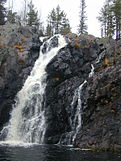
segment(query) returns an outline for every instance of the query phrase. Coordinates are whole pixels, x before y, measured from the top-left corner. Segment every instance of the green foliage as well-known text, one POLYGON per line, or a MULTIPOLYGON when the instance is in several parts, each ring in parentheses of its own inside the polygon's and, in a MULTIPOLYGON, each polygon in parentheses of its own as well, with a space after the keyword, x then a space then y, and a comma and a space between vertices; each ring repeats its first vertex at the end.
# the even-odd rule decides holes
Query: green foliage
POLYGON ((116 39, 120 39, 121 37, 121 0, 107 0, 102 8, 101 7, 100 16, 99 15, 98 19, 101 23, 101 27, 103 30, 103 34, 104 36, 108 36, 110 39, 114 34, 115 32, 116 34, 116 39))
POLYGON ((7 15, 7 21, 13 24, 16 23, 17 12, 13 12, 12 10, 8 10, 7 15))
POLYGON ((121 0, 115 0, 111 7, 111 11, 113 14, 114 19, 114 23, 116 34, 116 39, 120 39, 121 37, 121 0))
POLYGON ((31 0, 29 4, 28 5, 28 10, 29 10, 27 14, 27 25, 32 26, 36 28, 39 28, 39 23, 40 25, 38 17, 38 11, 35 11, 34 6, 32 2, 32 0, 31 0))
POLYGON ((111 28, 110 27, 107 31, 107 35, 111 40, 114 34, 114 30, 111 28))
POLYGON ((86 7, 85 0, 81 0, 81 4, 80 17, 80 22, 78 30, 79 34, 87 33, 87 27, 86 23, 85 23, 87 19, 86 14, 86 10, 85 12, 86 7))
POLYGON ((105 35, 103 36, 107 36, 107 31, 111 29, 113 30, 114 26, 113 25, 113 18, 112 14, 110 10, 110 5, 111 1, 109 0, 107 0, 103 7, 101 8, 100 15, 101 16, 97 17, 98 19, 101 23, 101 28, 103 29, 103 33, 102 36, 105 35))
POLYGON ((0 0, 0 25, 3 25, 5 22, 6 10, 4 6, 4 3, 7 1, 5 0, 0 0))
POLYGON ((52 32, 52 28, 51 24, 48 24, 46 28, 46 35, 50 36, 54 34, 52 32))
POLYGON ((54 7, 50 13, 49 12, 47 23, 48 23, 46 29, 46 34, 50 36, 54 35, 55 34, 62 33, 60 34, 65 34, 69 33, 71 29, 70 28, 69 20, 66 18, 66 15, 63 10, 62 12, 59 5, 58 5, 55 10, 54 7))

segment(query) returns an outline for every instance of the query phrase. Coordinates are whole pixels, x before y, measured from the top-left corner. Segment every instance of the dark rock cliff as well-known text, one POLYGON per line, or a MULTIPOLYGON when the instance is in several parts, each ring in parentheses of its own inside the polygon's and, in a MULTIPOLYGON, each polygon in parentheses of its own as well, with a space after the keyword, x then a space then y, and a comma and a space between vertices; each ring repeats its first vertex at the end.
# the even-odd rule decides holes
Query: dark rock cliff
POLYGON ((106 48, 104 52, 104 56, 100 62, 95 65, 95 72, 92 78, 88 80, 87 85, 83 90, 82 102, 83 108, 83 112, 82 117, 83 123, 82 127, 79 132, 75 141, 75 145, 80 147, 81 148, 90 148, 94 149, 111 150, 121 150, 121 63, 120 65, 121 59, 121 41, 113 43, 106 48))
MULTIPOLYGON (((74 146, 82 148, 104 149, 109 150, 121 150, 121 100, 121 63, 120 65, 121 57, 121 41, 117 42, 106 39, 99 39, 92 36, 83 35, 79 36, 70 33, 66 38, 68 42, 66 46, 58 52, 58 53, 50 62, 46 67, 47 77, 47 82, 44 100, 45 114, 46 122, 45 143, 53 144, 58 143, 61 137, 72 131, 70 119, 72 119, 76 113, 78 104, 78 95, 75 95, 75 92, 84 81, 87 81, 80 92, 81 102, 81 112, 79 111, 82 118, 82 123, 77 132, 74 142, 74 146), (89 75, 92 69, 92 64, 94 67, 94 72, 90 77, 89 75), (75 96, 75 100, 72 107, 72 103, 75 96)), ((7 25, 0 27, 1 34, 0 35, 0 128, 9 120, 10 114, 15 97, 17 93, 22 87, 27 77, 30 73, 35 62, 39 55, 40 43, 38 35, 33 32, 31 28, 25 28, 7 24, 7 25)), ((56 38, 53 38, 52 47, 56 47, 58 43, 56 38)), ((43 49, 43 55, 46 51, 46 43, 43 49)))
MULTIPOLYGON (((67 46, 59 51, 59 52, 51 61, 47 66, 46 70, 48 75, 47 79, 46 94, 45 104, 46 110, 46 121, 47 127, 45 137, 45 142, 48 143, 58 143, 62 135, 67 133, 71 131, 70 119, 72 114, 72 110, 71 103, 72 103, 75 91, 84 81, 84 80, 88 78, 89 74, 91 71, 91 64, 93 64, 98 56, 102 49, 96 42, 94 37, 89 36, 81 36, 79 37, 73 34, 71 38, 68 35, 69 39, 71 39, 67 46)), ((75 115, 76 108, 73 112, 73 115, 75 115)), ((78 104, 75 104, 75 109, 77 105, 78 104)))
POLYGON ((77 107, 78 101, 77 97, 73 110, 71 105, 73 100, 75 90, 86 80, 87 82, 84 86, 80 94, 81 95, 82 109, 82 121, 82 125, 79 130, 75 139, 74 145, 81 148, 88 148, 106 150, 121 150, 121 129, 120 131, 121 119, 120 113, 121 107, 121 95, 120 97, 121 89, 121 73, 120 75, 121 67, 120 63, 121 57, 121 47, 120 42, 115 42, 114 40, 102 39, 97 39, 93 37, 89 36, 82 36, 78 37, 72 37, 70 43, 64 48, 60 50, 58 54, 48 65, 46 69, 48 74, 46 92, 45 107, 46 105, 46 119, 47 127, 45 137, 45 143, 57 143, 64 134, 71 132, 70 118, 74 116, 77 107), (91 78, 89 74, 91 71, 91 67, 92 63, 94 67, 94 72, 91 78))
POLYGON ((35 61, 38 57, 40 48, 40 44, 38 35, 33 32, 31 28, 27 28, 19 26, 8 24, 7 24, 3 26, 0 26, 0 127, 2 127, 8 120, 10 115, 11 107, 14 102, 14 98, 17 93, 22 87, 27 77, 30 73, 35 61))

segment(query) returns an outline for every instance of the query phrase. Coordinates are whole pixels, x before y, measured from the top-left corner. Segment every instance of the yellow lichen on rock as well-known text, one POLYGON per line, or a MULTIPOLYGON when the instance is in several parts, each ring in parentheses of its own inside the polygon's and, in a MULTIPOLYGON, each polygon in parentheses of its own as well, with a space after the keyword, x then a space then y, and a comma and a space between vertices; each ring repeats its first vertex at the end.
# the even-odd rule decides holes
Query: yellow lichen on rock
POLYGON ((56 81, 60 81, 58 80, 60 79, 58 75, 56 75, 56 81))
POLYGON ((105 64, 108 68, 109 66, 109 61, 108 57, 105 57, 105 64))
POLYGON ((75 42, 74 45, 75 48, 81 48, 81 44, 80 44, 77 42, 75 42))
POLYGON ((22 45, 21 44, 17 44, 13 47, 20 50, 20 52, 23 52, 24 50, 22 45))

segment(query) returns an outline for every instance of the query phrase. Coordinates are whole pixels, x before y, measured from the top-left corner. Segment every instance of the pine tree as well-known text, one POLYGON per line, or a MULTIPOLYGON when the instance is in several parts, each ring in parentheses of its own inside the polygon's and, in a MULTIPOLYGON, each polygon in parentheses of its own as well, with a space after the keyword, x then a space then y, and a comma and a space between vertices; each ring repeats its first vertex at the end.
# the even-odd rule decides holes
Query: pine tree
POLYGON ((101 32, 104 32, 100 34, 103 36, 103 35, 106 36, 106 27, 107 23, 106 14, 106 9, 104 5, 101 9, 100 14, 101 15, 96 18, 101 22, 101 32))
POLYGON ((59 27, 61 24, 62 17, 63 15, 63 11, 61 11, 59 4, 56 9, 56 13, 55 22, 55 34, 59 33, 60 31, 59 32, 59 27))
POLYGON ((98 18, 98 19, 101 23, 101 29, 105 30, 104 31, 104 36, 112 37, 114 34, 115 32, 116 34, 116 39, 120 39, 121 37, 121 0, 107 0, 101 10, 100 15, 98 18))
POLYGON ((8 9, 7 16, 7 21, 13 24, 16 23, 17 13, 18 12, 14 12, 10 9, 9 11, 8 9))
POLYGON ((52 28, 49 23, 46 28, 46 35, 50 36, 54 35, 52 33, 52 28))
POLYGON ((110 37, 111 36, 112 37, 114 33, 113 17, 111 10, 111 3, 110 5, 111 0, 107 0, 103 7, 101 8, 100 15, 101 16, 97 17, 98 19, 101 23, 101 29, 103 29, 103 35, 105 36, 109 36, 110 37))
POLYGON ((17 12, 14 12, 13 9, 13 0, 9 0, 8 9, 6 13, 8 14, 6 14, 7 20, 7 21, 13 24, 14 23, 16 23, 17 17, 17 12))
POLYGON ((55 34, 55 29, 56 31, 55 27, 56 23, 56 12, 54 8, 53 8, 49 15, 48 16, 48 21, 47 19, 48 24, 47 25, 47 30, 46 28, 47 31, 46 32, 48 36, 51 36, 55 34))
POLYGON ((62 26, 60 29, 60 33, 64 35, 71 32, 71 29, 69 21, 66 17, 66 15, 67 14, 63 13, 62 26))
POLYGON ((39 29, 39 22, 38 15, 38 11, 35 11, 34 6, 32 2, 32 0, 31 0, 29 4, 28 5, 27 21, 27 25, 35 27, 37 29, 39 29))
POLYGON ((60 33, 61 34, 65 34, 69 33, 71 29, 70 26, 69 21, 66 17, 66 15, 63 10, 62 12, 59 5, 58 5, 55 10, 54 7, 50 13, 49 13, 47 22, 48 22, 46 30, 46 34, 50 36, 52 36, 52 35, 60 33))
POLYGON ((111 11, 113 12, 114 18, 114 22, 116 34, 116 39, 120 39, 121 37, 121 0, 115 0, 111 7, 111 11))
POLYGON ((87 26, 86 21, 87 19, 86 14, 86 10, 85 12, 86 7, 85 0, 81 0, 81 4, 80 17, 80 22, 78 30, 79 34, 87 33, 87 26))
POLYGON ((5 23, 6 10, 4 6, 4 3, 7 1, 5 0, 0 0, 0 25, 6 24, 5 23))

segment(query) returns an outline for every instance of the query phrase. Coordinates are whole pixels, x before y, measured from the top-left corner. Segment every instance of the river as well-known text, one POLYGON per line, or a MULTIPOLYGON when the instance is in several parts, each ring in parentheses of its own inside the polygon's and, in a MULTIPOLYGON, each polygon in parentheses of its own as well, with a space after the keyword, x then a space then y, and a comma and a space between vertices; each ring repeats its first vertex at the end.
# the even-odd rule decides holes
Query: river
POLYGON ((121 154, 119 153, 100 152, 96 152, 85 150, 76 149, 72 147, 61 146, 57 145, 48 145, 30 144, 26 144, 24 145, 0 145, 0 161, 121 161, 121 154))

